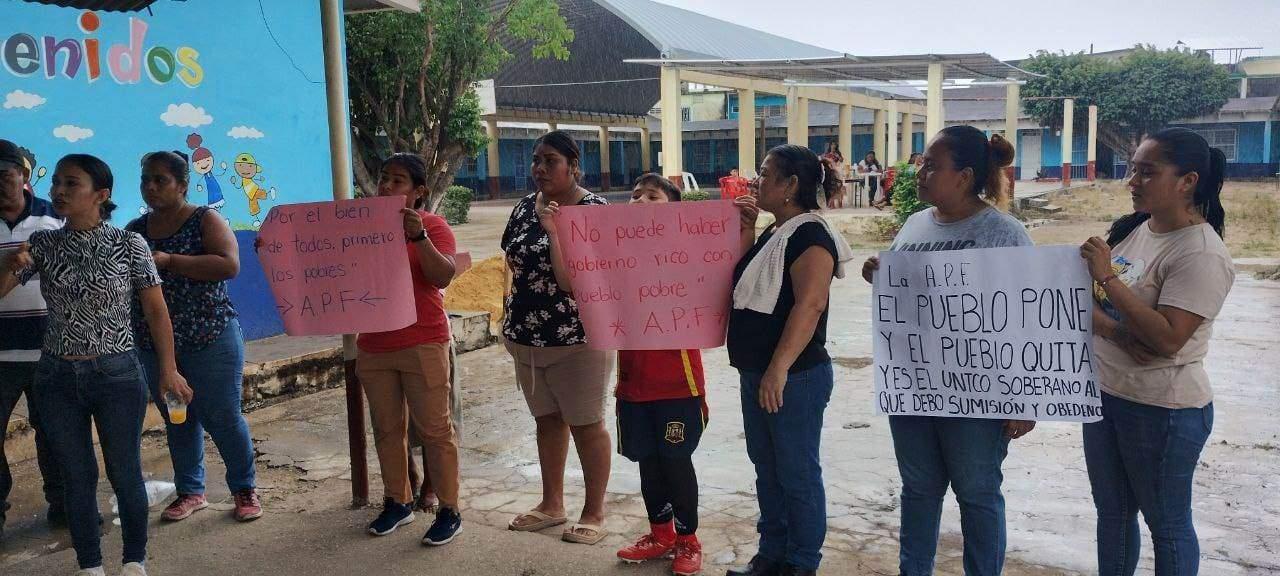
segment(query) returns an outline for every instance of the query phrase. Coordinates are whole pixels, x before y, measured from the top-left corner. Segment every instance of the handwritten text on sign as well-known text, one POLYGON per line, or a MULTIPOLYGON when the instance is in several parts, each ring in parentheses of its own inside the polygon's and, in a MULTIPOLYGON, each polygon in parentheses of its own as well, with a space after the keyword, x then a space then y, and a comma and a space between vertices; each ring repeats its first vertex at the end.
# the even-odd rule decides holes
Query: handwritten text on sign
POLYGON ((415 322, 415 304, 403 230, 403 217, 399 211, 406 204, 402 197, 376 197, 360 199, 275 206, 269 213, 259 232, 261 243, 258 253, 287 333, 294 336, 343 334, 397 330, 415 322))
POLYGON ((1101 408, 1092 356, 1092 303, 1090 278, 1075 246, 1053 246, 929 252, 881 252, 879 271, 875 274, 872 306, 875 372, 875 401, 878 413, 1025 420, 1096 421, 1101 419, 1101 408))
POLYGON ((728 317, 733 268, 740 255, 739 213, 730 201, 563 207, 556 226, 589 345, 597 349, 698 349, 719 347, 724 341, 728 317))

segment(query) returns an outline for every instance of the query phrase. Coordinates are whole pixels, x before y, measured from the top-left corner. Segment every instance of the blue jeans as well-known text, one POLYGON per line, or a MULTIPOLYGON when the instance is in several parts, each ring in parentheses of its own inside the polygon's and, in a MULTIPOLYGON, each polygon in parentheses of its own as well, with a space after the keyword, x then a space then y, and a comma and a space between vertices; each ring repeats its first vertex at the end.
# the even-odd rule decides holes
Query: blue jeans
MULTIPOLYGON (((28 420, 34 431, 38 467, 42 476, 44 497, 51 506, 62 507, 63 493, 62 481, 52 454, 40 416, 39 408, 34 399, 32 389, 35 379, 37 362, 0 362, 0 436, 6 431, 13 412, 20 397, 25 395, 28 409, 28 420)), ((2 441, 0 441, 0 528, 3 528, 5 513, 4 509, 13 486, 13 479, 2 441)))
POLYGON ((1004 433, 1004 420, 918 416, 890 416, 889 420, 899 472, 902 479, 900 545, 900 571, 903 576, 932 575, 938 540, 943 502, 949 485, 955 493, 960 510, 963 541, 963 565, 966 576, 999 575, 1003 567, 1006 543, 1005 506, 1001 488, 1003 478, 1001 465, 1007 454, 1009 440, 1004 433))
POLYGON ((1201 451, 1211 432, 1214 414, 1213 405, 1192 409, 1171 409, 1137 403, 1102 393, 1103 421, 1083 425, 1083 444, 1094 503, 1097 511, 1097 552, 1100 576, 1127 576, 1135 573, 1141 544, 1137 515, 1141 512, 1153 536, 1156 576, 1196 575, 1198 571, 1199 547, 1191 510, 1193 477, 1201 451))
POLYGON ((69 528, 81 569, 102 566, 97 495, 98 465, 93 446, 92 426, 96 426, 108 478, 118 500, 123 542, 123 562, 144 562, 146 558, 148 501, 140 458, 140 443, 147 396, 137 355, 132 351, 70 362, 47 354, 39 361, 34 389, 50 446, 62 474, 69 528))
POLYGON ((247 424, 242 414, 242 380, 244 349, 239 322, 233 319, 218 338, 203 349, 177 353, 178 372, 186 379, 194 394, 188 409, 188 421, 178 425, 169 424, 167 408, 159 392, 158 360, 154 351, 141 350, 140 354, 151 396, 165 420, 168 443, 178 494, 205 494, 204 432, 208 431, 226 466, 225 480, 232 493, 255 488, 254 448, 247 424))
POLYGON ((757 527, 760 538, 758 554, 767 559, 813 570, 819 568, 826 531, 826 502, 819 451, 824 412, 832 394, 833 382, 833 367, 829 363, 789 375, 783 393, 783 408, 771 415, 759 406, 758 396, 762 374, 740 371, 741 401, 747 450, 757 475, 756 486, 760 516, 757 527))

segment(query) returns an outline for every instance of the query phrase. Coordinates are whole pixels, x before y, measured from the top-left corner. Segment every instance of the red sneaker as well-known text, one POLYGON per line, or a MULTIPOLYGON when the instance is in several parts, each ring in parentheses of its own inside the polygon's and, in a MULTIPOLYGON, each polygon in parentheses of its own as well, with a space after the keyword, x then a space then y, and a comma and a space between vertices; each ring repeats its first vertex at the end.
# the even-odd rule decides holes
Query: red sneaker
POLYGON ((247 489, 239 492, 234 495, 235 505, 234 516, 238 521, 245 522, 259 518, 263 515, 263 511, 260 500, 254 489, 247 489))
POLYGON ((208 503, 204 495, 188 494, 182 494, 163 511, 161 516, 164 520, 171 521, 178 521, 183 520, 189 517, 197 511, 204 509, 208 507, 208 503))
POLYGON ((622 560, 629 563, 638 563, 651 560, 669 557, 676 543, 676 538, 673 521, 658 525, 651 525, 651 533, 643 535, 633 544, 618 551, 617 556, 622 560))
POLYGON ((677 537, 674 547, 674 556, 672 564, 672 572, 677 576, 692 576, 700 573, 702 568, 702 551, 700 542, 695 535, 681 536, 677 537))

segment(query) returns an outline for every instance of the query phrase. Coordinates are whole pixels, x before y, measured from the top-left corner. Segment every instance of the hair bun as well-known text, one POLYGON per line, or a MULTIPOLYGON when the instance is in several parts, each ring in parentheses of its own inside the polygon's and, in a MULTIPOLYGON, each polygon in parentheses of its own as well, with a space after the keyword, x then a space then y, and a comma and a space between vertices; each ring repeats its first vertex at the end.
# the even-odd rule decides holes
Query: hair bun
POLYGON ((1004 168, 1013 164, 1015 152, 1013 145, 1005 138, 998 134, 993 134, 989 140, 991 164, 997 168, 1004 168))

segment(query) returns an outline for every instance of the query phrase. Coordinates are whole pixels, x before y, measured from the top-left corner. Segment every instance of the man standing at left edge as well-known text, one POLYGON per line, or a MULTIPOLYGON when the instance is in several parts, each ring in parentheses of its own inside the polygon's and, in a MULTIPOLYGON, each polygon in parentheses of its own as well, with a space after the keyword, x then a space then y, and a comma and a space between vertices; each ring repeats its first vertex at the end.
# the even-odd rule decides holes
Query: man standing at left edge
MULTIPOLYGON (((44 496, 49 505, 46 518, 52 527, 66 526, 61 475, 43 433, 40 417, 31 395, 37 364, 40 357, 47 312, 37 276, 25 285, 19 286, 0 300, 0 441, 7 432, 9 421, 20 397, 27 396, 28 419, 34 429, 38 463, 43 480, 44 496)), ((20 148, 12 142, 0 138, 0 255, 18 248, 34 231, 61 228, 64 220, 54 212, 51 202, 36 197, 27 185, 33 168, 20 148)), ((0 541, 2 538, 13 480, 3 442, 0 442, 0 541)))

